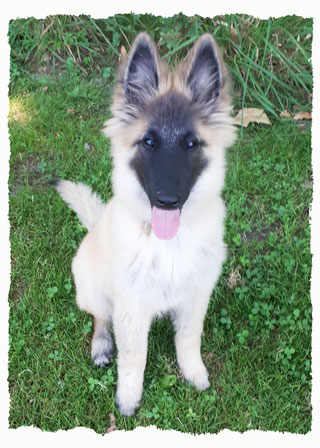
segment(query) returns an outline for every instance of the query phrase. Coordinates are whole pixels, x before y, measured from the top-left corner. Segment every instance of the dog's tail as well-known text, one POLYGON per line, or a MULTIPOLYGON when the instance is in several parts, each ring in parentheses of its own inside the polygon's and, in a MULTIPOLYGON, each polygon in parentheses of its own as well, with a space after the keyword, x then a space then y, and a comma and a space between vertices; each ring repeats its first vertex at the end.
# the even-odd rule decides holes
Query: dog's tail
POLYGON ((61 196, 63 200, 67 203, 72 210, 76 212, 82 224, 90 231, 99 219, 105 209, 105 205, 98 195, 91 190, 89 186, 81 183, 76 183, 66 180, 54 180, 49 183, 54 186, 61 196))

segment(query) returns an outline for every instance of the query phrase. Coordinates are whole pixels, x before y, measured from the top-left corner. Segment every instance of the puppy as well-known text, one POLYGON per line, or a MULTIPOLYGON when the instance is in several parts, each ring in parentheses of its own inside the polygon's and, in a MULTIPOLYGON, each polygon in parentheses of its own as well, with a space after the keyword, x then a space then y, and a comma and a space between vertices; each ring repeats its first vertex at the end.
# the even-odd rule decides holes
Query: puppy
POLYGON ((196 42, 185 60, 173 72, 160 60, 156 45, 147 34, 141 33, 136 38, 126 59, 119 68, 112 106, 112 117, 106 124, 104 132, 110 138, 114 169, 112 173, 113 198, 106 204, 85 185, 62 180, 56 182, 56 187, 61 196, 76 213, 88 231, 73 260, 72 267, 76 288, 76 300, 79 307, 94 316, 94 330, 91 353, 95 366, 106 366, 113 355, 113 341, 109 330, 112 323, 117 350, 118 375, 116 401, 119 410, 123 415, 132 416, 141 401, 147 352, 148 332, 153 318, 169 312, 174 327, 177 361, 183 377, 201 391, 210 386, 206 368, 201 358, 200 348, 203 324, 211 293, 219 277, 226 254, 226 248, 223 241, 225 209, 221 196, 225 174, 225 149, 234 142, 235 132, 230 115, 231 102, 228 90, 228 75, 215 40, 208 34, 202 35, 196 42))

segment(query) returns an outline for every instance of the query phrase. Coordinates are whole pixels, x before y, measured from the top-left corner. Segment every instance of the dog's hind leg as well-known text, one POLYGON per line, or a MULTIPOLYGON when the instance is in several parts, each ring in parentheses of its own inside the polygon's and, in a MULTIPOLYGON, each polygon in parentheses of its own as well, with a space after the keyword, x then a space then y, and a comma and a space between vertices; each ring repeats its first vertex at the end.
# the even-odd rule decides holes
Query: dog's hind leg
POLYGON ((94 318, 94 333, 92 341, 91 349, 91 353, 93 361, 96 366, 102 367, 106 365, 110 362, 113 355, 114 350, 114 346, 112 338, 109 330, 110 322, 102 319, 94 318))
POLYGON ((72 263, 72 269, 74 276, 76 291, 76 301, 79 308, 94 316, 94 333, 92 341, 91 352, 93 361, 96 366, 103 366, 109 363, 113 354, 113 342, 110 332, 110 328, 112 316, 112 305, 109 299, 106 291, 110 289, 109 285, 102 281, 101 255, 93 244, 90 240, 94 232, 87 235, 72 263), (93 252, 97 257, 92 256, 93 252))
MULTIPOLYGON (((87 289, 79 287, 85 284, 79 285, 79 278, 75 276, 77 289, 76 301, 80 309, 92 315, 94 319, 94 332, 91 345, 91 354, 93 362, 96 366, 102 367, 110 363, 114 350, 114 345, 110 330, 112 320, 111 307, 107 299, 103 294, 99 293, 99 290, 91 284, 87 289)), ((88 281, 86 285, 88 287, 88 281)))

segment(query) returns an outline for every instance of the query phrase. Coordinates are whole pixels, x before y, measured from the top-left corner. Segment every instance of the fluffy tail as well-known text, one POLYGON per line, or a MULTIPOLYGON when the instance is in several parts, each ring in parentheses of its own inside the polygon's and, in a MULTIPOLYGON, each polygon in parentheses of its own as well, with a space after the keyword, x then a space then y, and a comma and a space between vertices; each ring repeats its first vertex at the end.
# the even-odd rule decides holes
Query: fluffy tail
POLYGON ((105 207, 105 205, 97 194, 92 191, 87 185, 80 183, 76 183, 66 180, 56 180, 49 183, 55 186, 62 198, 69 206, 74 211, 75 211, 83 225, 90 231, 95 224, 99 219, 105 207))

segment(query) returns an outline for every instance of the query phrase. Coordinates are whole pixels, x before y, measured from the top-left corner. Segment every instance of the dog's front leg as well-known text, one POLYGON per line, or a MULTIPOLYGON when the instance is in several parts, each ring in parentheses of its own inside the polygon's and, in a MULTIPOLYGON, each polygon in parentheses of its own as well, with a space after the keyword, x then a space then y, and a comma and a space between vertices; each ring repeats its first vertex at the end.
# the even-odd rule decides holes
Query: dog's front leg
POLYGON ((128 416, 132 416, 139 405, 143 390, 143 384, 147 353, 148 335, 151 322, 151 316, 138 310, 126 309, 115 309, 114 322, 114 329, 118 355, 117 361, 118 365, 118 374, 116 398, 116 404, 121 414, 128 416))
POLYGON ((206 368, 203 363, 200 352, 201 340, 201 336, 203 328, 203 323, 209 300, 209 298, 198 298, 190 299, 176 309, 172 316, 176 333, 175 337, 175 341, 178 365, 184 378, 198 389, 203 390, 207 389, 210 385, 206 368))

